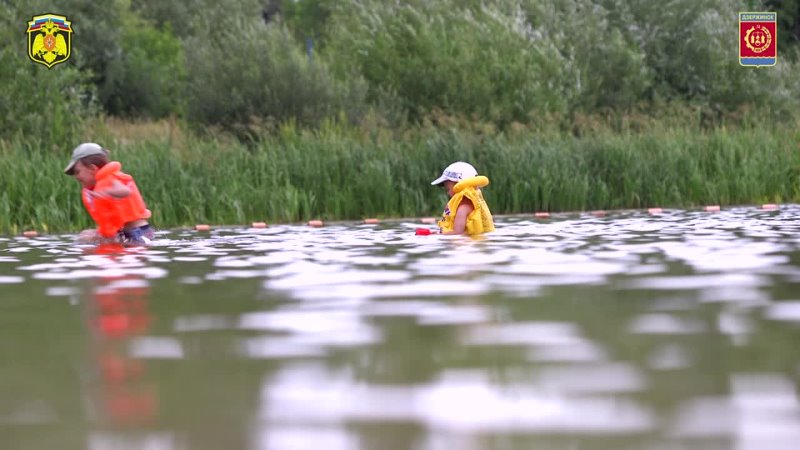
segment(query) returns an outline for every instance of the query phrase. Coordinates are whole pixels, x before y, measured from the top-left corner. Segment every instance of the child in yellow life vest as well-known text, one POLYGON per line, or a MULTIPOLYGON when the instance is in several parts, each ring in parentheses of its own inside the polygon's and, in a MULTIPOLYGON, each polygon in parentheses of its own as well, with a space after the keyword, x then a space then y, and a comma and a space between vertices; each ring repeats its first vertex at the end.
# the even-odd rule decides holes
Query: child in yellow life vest
POLYGON ((85 207, 98 226, 97 230, 88 230, 81 233, 82 240, 98 240, 115 239, 124 243, 139 244, 147 244, 152 240, 154 233, 147 220, 151 217, 151 213, 147 208, 133 178, 129 175, 121 172, 121 163, 108 160, 108 151, 94 143, 83 143, 74 149, 71 160, 64 170, 66 174, 74 177, 82 186, 82 199, 85 207))
POLYGON ((490 184, 487 177, 478 175, 476 169, 468 163, 459 161, 451 164, 443 171, 442 175, 430 184, 435 185, 444 185, 450 198, 443 213, 443 218, 438 223, 441 233, 446 235, 459 234, 475 235, 487 232, 494 231, 493 219, 488 206, 483 197, 480 188, 490 184))

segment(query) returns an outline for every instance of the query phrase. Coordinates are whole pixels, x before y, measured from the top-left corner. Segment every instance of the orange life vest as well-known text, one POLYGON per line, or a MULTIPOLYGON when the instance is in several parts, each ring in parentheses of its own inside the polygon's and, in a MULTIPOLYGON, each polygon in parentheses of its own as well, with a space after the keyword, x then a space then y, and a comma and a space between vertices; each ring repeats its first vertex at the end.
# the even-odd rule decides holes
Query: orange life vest
POLYGON ((120 199, 110 198, 106 199, 94 198, 89 195, 90 189, 83 188, 82 193, 82 199, 85 207, 98 226, 98 232, 105 237, 114 237, 127 223, 142 219, 147 219, 151 217, 151 212, 147 208, 135 182, 131 176, 120 171, 121 164, 115 161, 111 161, 97 171, 95 185, 92 190, 101 191, 112 187, 115 179, 131 190, 130 196, 120 199))

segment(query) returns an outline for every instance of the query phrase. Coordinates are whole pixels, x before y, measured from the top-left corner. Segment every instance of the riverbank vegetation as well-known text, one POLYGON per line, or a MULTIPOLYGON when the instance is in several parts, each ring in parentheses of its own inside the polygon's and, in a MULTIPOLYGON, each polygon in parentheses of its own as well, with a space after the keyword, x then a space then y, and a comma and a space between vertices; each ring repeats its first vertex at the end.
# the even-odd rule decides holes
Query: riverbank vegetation
POLYGON ((0 233, 23 229, 70 230, 89 225, 74 182, 61 173, 73 147, 84 140, 105 145, 136 178, 159 226, 170 227, 200 222, 242 224, 255 220, 355 219, 367 216, 434 215, 443 203, 442 193, 428 184, 450 161, 469 160, 493 181, 485 193, 495 213, 800 201, 800 62, 800 1, 681 0, 659 3, 618 0, 405 1, 261 0, 113 0, 102 4, 72 0, 59 2, 11 0, 0 4, 0 38, 20 44, 0 49, 0 196, 0 233), (738 64, 738 11, 775 11, 779 11, 779 58, 776 67, 753 69, 738 64), (49 70, 28 60, 25 44, 27 20, 46 11, 66 15, 74 27, 71 59, 49 70))

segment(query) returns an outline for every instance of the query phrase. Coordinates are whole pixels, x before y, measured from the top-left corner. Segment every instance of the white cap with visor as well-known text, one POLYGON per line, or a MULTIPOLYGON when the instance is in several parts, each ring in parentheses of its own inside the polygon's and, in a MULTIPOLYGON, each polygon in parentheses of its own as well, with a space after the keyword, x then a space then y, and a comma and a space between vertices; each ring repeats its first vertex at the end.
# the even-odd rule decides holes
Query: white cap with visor
POLYGON ((458 182, 462 180, 476 176, 478 174, 475 168, 469 163, 459 161, 451 164, 445 168, 441 176, 431 183, 433 185, 438 185, 446 181, 458 182))

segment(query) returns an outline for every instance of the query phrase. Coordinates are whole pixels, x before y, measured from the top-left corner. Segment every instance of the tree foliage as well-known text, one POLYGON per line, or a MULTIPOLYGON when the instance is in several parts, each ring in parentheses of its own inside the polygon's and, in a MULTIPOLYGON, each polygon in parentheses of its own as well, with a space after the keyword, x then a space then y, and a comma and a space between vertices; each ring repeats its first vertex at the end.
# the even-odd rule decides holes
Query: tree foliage
POLYGON ((570 121, 582 115, 652 111, 672 103, 694 106, 717 116, 755 109, 792 114, 800 108, 800 77, 796 76, 800 51, 800 0, 666 0, 660 3, 642 0, 384 0, 159 0, 88 2, 81 0, 3 2, 2 35, 11 44, 0 49, 0 72, 6 81, 0 89, 0 117, 7 125, 2 133, 42 131, 44 123, 59 125, 92 114, 95 101, 106 114, 140 118, 157 118, 173 115, 199 126, 209 125, 238 130, 275 129, 270 124, 291 122, 313 127, 330 118, 360 121, 366 114, 423 121, 440 114, 505 128, 515 123, 534 125, 549 121, 570 121), (49 71, 24 61, 24 22, 46 10, 65 14, 74 22, 73 59, 49 71), (738 11, 778 11, 779 62, 775 68, 759 69, 740 67, 737 55, 738 11))

